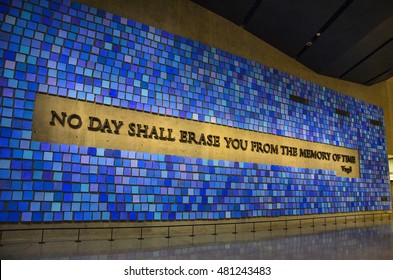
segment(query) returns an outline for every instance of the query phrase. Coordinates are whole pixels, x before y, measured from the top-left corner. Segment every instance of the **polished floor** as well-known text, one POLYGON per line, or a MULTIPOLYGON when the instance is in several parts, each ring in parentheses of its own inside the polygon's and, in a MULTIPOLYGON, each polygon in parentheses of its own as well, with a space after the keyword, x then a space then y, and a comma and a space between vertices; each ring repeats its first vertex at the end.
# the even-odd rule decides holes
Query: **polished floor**
POLYGON ((343 223, 323 225, 319 224, 314 227, 306 225, 301 228, 294 226, 285 229, 281 227, 275 228, 271 231, 264 229, 258 230, 252 234, 249 230, 235 234, 230 232, 213 235, 211 233, 199 234, 194 237, 185 234, 169 237, 148 237, 143 240, 135 238, 116 238, 113 242, 106 239, 94 240, 84 240, 78 243, 74 240, 62 241, 47 241, 44 245, 37 242, 8 242, 3 239, 0 249, 0 259, 71 259, 75 260, 88 259, 124 260, 157 259, 201 260, 208 259, 264 259, 307 260, 311 259, 320 260, 335 260, 358 259, 375 260, 383 259, 393 260, 393 220, 382 220, 371 221, 352 223, 343 223))

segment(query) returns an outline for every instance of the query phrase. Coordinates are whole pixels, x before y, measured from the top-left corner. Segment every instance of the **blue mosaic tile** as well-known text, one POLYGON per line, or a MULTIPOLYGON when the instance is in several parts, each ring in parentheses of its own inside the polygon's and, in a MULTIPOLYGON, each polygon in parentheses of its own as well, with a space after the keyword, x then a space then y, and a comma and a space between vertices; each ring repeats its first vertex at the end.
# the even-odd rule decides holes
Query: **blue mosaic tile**
POLYGON ((1 197, 0 222, 121 221, 218 219, 348 212, 389 209, 389 203, 379 201, 380 196, 390 196, 387 176, 386 145, 383 127, 372 125, 369 119, 383 122, 383 109, 318 85, 201 43, 81 4, 68 1, 36 1, 0 3, 1 32, 0 43, 0 68, 3 74, 0 80, 0 177, 1 197), (199 159, 185 157, 31 141, 34 102, 37 91, 91 102, 203 122, 212 123, 359 150, 361 178, 355 179, 340 178, 330 171, 237 162, 199 159), (308 105, 292 101, 291 94, 308 100, 308 105), (350 117, 338 116, 336 109, 348 111, 350 117))

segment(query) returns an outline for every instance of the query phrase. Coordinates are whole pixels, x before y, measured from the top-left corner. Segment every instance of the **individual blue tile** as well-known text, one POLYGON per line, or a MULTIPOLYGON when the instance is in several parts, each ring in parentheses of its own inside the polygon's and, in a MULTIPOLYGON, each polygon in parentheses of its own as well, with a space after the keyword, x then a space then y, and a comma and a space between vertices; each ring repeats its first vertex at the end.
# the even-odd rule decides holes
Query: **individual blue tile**
POLYGON ((64 220, 63 215, 63 213, 59 212, 55 212, 54 214, 53 221, 58 222, 60 222, 64 220))
POLYGON ((42 212, 33 212, 32 215, 32 221, 35 222, 42 222, 43 220, 43 216, 42 212))
POLYGON ((74 219, 72 220, 77 221, 83 221, 83 212, 74 212, 74 219))

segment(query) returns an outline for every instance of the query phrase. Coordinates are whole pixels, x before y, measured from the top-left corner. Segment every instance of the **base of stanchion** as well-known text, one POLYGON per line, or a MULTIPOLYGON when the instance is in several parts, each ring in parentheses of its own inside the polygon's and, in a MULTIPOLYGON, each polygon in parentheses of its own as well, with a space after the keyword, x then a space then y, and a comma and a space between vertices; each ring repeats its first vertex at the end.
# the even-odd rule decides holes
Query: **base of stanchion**
MULTIPOLYGON (((46 242, 38 242, 38 244, 46 244, 46 242)), ((3 246, 2 244, 1 246, 3 246)))
POLYGON ((83 241, 79 240, 76 240, 75 243, 81 243, 83 241))
POLYGON ((114 241, 114 239, 108 239, 108 241, 114 241))

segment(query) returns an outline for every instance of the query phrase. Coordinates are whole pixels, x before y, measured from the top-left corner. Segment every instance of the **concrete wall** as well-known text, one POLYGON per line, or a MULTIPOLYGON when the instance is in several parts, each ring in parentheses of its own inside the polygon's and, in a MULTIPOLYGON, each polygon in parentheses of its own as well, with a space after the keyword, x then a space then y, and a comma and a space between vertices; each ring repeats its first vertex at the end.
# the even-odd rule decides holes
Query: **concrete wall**
POLYGON ((383 103, 381 107, 384 108, 385 118, 386 134, 387 144, 388 154, 393 157, 393 78, 390 78, 390 79, 383 83, 383 85, 386 85, 386 89, 382 91, 382 93, 377 94, 379 100, 383 103))
POLYGON ((79 0, 78 2, 87 4, 139 22, 159 28, 184 37, 216 47, 246 58, 254 60, 264 65, 283 71, 312 82, 335 90, 381 107, 384 109, 388 153, 393 155, 393 79, 373 86, 365 86, 337 79, 319 75, 246 31, 240 27, 188 0, 134 0, 130 1, 124 0, 109 1, 103 0, 79 0))

